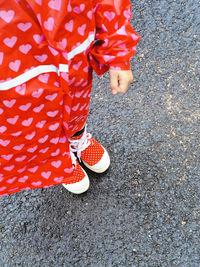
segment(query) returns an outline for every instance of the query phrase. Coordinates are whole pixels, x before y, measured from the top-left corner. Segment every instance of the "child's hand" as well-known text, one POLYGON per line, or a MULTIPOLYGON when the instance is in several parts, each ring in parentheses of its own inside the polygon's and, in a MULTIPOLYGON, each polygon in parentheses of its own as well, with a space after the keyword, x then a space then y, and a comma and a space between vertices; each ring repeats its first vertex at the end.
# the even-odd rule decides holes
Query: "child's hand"
POLYGON ((113 70, 111 69, 109 70, 110 74, 110 85, 112 93, 113 94, 123 93, 122 94, 126 93, 127 90, 130 83, 133 79, 133 75, 131 70, 113 70))

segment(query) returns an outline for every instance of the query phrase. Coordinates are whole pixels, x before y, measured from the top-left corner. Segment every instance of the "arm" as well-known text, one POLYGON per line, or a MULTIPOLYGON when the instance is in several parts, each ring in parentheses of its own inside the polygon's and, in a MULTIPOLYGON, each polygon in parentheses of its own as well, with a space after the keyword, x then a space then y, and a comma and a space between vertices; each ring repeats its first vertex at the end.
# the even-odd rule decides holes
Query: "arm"
POLYGON ((93 67, 99 76, 105 72, 105 71, 110 70, 111 85, 111 89, 114 94, 118 92, 124 93, 127 89, 129 83, 132 79, 132 73, 130 69, 130 60, 135 54, 136 49, 136 45, 140 38, 134 30, 130 24, 131 16, 131 4, 129 0, 93 0, 94 5, 95 9, 96 29, 96 41, 94 46, 91 52, 90 58, 92 62, 93 67))

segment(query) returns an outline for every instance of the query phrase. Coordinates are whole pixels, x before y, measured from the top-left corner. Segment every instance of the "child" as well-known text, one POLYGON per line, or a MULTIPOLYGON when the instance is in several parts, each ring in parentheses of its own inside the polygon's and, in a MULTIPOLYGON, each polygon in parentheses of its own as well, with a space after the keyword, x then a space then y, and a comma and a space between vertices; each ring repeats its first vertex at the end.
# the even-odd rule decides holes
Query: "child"
POLYGON ((98 173, 103 172, 109 167, 110 161, 107 151, 86 132, 86 121, 88 116, 90 95, 92 84, 92 74, 93 68, 99 76, 109 70, 110 74, 111 88, 113 94, 125 93, 132 78, 129 61, 134 54, 139 37, 130 25, 131 11, 130 0, 1 0, 0 7, 0 71, 1 75, 0 88, 0 196, 14 193, 25 189, 44 188, 57 184, 63 184, 66 189, 76 194, 84 193, 89 187, 89 179, 86 173, 79 164, 77 158, 81 160, 90 169, 98 173))

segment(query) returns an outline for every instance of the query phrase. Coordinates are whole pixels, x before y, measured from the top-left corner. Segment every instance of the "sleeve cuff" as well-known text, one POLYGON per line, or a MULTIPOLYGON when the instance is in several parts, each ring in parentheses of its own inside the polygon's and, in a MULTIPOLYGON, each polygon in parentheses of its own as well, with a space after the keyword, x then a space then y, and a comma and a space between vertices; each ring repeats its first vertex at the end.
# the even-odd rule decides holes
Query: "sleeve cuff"
POLYGON ((110 63, 109 65, 109 69, 118 70, 131 70, 130 64, 129 60, 128 62, 118 63, 110 63))

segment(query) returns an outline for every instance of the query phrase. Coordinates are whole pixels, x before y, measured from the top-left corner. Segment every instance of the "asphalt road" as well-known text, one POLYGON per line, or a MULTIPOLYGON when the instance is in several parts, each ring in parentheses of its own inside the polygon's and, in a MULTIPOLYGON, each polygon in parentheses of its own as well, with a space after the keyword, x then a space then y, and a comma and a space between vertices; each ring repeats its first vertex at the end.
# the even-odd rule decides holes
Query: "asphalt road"
POLYGON ((101 78, 95 76, 88 127, 95 137, 107 147, 112 159, 112 165, 105 174, 97 175, 90 172, 91 184, 90 191, 80 196, 72 195, 61 186, 44 189, 25 191, 0 199, 0 266, 29 266, 33 267, 62 266, 100 266, 137 266, 142 267, 163 266, 200 267, 200 245, 199 241, 200 227, 199 199, 200 193, 200 167, 199 163, 200 153, 199 143, 200 137, 199 57, 200 37, 200 5, 198 0, 141 0, 133 2, 133 26, 142 38, 138 47, 137 54, 132 63, 134 79, 127 94, 123 96, 112 96, 110 92, 108 74, 101 78))

